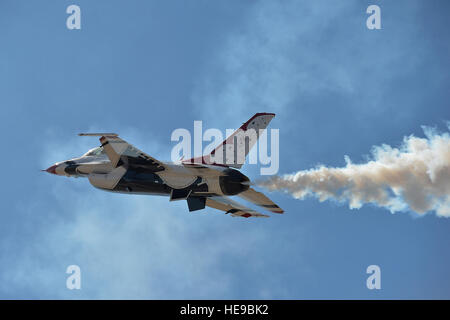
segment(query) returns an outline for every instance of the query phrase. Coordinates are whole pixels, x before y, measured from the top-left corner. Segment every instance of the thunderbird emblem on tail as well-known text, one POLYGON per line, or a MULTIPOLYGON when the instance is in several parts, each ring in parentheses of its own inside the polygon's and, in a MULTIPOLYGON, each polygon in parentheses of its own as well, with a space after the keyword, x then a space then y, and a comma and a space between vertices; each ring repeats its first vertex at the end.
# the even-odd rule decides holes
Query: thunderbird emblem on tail
POLYGON ((81 133, 80 136, 100 136, 101 146, 90 150, 81 157, 56 163, 44 171, 57 175, 73 177, 87 177, 92 186, 108 191, 135 194, 160 195, 170 196, 170 201, 183 200, 187 201, 189 212, 203 209, 207 206, 229 213, 233 216, 247 217, 268 217, 268 215, 262 214, 244 206, 227 197, 236 195, 274 213, 282 213, 284 211, 263 194, 252 189, 250 179, 236 169, 241 168, 242 164, 236 155, 236 150, 242 154, 244 159, 259 137, 260 132, 265 129, 275 115, 271 113, 257 113, 208 155, 190 159, 183 160, 179 163, 162 162, 150 156, 124 141, 116 133, 81 133), (250 130, 255 138, 248 139, 250 130))

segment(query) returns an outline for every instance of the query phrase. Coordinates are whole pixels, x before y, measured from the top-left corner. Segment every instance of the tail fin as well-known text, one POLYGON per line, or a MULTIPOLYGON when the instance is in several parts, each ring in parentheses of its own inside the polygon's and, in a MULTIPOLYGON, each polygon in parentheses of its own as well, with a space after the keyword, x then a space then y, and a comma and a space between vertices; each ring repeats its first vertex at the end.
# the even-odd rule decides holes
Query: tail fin
POLYGON ((275 114, 271 113, 257 113, 252 117, 208 155, 184 160, 183 163, 188 164, 208 164, 224 166, 228 167, 241 168, 248 154, 259 138, 261 133, 265 130, 275 114))

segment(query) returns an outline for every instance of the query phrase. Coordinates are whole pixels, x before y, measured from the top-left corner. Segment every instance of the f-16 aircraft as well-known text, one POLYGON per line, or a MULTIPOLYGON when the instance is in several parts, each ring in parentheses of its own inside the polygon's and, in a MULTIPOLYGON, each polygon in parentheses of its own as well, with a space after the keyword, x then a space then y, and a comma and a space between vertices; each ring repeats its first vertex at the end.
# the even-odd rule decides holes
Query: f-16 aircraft
POLYGON ((100 146, 90 150, 80 157, 56 163, 44 171, 61 176, 76 177, 87 177, 89 181, 94 187, 108 191, 133 194, 160 195, 169 196, 171 201, 186 200, 189 211, 201 210, 208 206, 222 211, 233 216, 246 217, 269 217, 246 207, 228 197, 236 195, 274 213, 284 213, 282 209, 263 194, 251 188, 250 179, 236 169, 241 169, 247 155, 256 142, 260 135, 275 115, 271 113, 257 113, 246 122, 209 154, 199 157, 183 160, 178 163, 162 162, 150 156, 123 140, 116 133, 80 133, 79 136, 100 136, 100 146), (243 161, 236 156, 240 151, 243 156, 243 161))

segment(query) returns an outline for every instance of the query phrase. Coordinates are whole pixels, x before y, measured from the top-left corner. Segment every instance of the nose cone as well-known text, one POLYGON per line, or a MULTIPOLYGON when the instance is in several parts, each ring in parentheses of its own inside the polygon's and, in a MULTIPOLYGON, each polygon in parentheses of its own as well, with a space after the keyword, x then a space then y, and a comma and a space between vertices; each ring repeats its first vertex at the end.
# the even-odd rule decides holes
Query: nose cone
POLYGON ((61 176, 67 176, 70 174, 65 170, 68 168, 67 161, 65 162, 58 162, 48 168, 44 170, 41 170, 52 174, 53 174, 61 176))
POLYGON ((51 166, 45 170, 47 172, 53 174, 57 174, 56 171, 57 165, 53 165, 51 166))

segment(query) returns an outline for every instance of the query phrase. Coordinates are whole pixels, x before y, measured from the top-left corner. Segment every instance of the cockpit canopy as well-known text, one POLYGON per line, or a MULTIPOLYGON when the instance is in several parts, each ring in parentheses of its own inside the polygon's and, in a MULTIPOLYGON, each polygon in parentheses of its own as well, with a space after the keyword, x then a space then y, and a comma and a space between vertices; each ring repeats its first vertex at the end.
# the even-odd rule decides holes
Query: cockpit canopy
POLYGON ((83 157, 88 156, 99 156, 105 153, 103 147, 98 147, 91 149, 83 155, 83 157))

